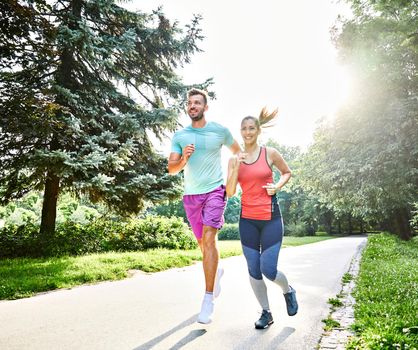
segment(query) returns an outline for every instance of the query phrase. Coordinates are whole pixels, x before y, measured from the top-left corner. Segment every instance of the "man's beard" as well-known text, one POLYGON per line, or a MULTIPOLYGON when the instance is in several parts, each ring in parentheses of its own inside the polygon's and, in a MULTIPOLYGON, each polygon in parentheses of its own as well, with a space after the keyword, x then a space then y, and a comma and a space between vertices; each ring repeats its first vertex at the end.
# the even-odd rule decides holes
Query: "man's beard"
POLYGON ((190 116, 190 113, 189 116, 192 120, 193 121, 197 121, 201 120, 204 116, 204 112, 203 111, 201 112, 196 116, 194 117, 190 116))

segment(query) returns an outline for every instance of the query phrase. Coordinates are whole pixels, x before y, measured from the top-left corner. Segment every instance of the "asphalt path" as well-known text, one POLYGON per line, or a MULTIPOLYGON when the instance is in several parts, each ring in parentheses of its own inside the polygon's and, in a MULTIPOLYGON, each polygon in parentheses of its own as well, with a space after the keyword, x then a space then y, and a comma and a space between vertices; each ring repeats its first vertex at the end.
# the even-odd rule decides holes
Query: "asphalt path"
POLYGON ((279 259, 279 269, 286 273, 291 285, 297 290, 300 311, 293 318, 286 315, 284 297, 279 288, 271 282, 267 282, 270 304, 275 323, 266 330, 254 330, 254 321, 260 317, 260 309, 252 293, 243 256, 228 258, 221 261, 225 271, 222 281, 222 291, 215 305, 214 321, 208 325, 195 323, 203 295, 204 282, 201 262, 192 266, 150 274, 138 273, 134 277, 123 280, 51 292, 20 300, 0 302, 0 350, 28 349, 35 350, 63 349, 92 350, 201 349, 271 349, 308 350, 315 349, 322 333, 323 325, 321 320, 327 317, 329 310, 328 299, 337 295, 341 289, 341 278, 349 268, 352 258, 366 239, 365 235, 327 240, 312 244, 282 249, 279 259))

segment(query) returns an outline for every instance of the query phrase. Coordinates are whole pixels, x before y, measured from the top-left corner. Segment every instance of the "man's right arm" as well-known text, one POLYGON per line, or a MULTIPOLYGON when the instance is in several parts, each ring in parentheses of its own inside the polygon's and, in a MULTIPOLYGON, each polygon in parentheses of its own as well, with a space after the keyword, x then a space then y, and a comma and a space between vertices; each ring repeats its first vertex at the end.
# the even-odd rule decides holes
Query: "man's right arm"
POLYGON ((188 160, 193 153, 195 149, 195 148, 194 144, 189 144, 182 150, 183 154, 182 155, 176 152, 171 152, 168 162, 168 170, 169 174, 174 175, 175 175, 181 171, 185 166, 188 160))
POLYGON ((187 162, 184 158, 183 156, 178 153, 174 152, 172 152, 169 157, 168 164, 168 171, 170 175, 175 175, 177 174, 183 169, 187 162))

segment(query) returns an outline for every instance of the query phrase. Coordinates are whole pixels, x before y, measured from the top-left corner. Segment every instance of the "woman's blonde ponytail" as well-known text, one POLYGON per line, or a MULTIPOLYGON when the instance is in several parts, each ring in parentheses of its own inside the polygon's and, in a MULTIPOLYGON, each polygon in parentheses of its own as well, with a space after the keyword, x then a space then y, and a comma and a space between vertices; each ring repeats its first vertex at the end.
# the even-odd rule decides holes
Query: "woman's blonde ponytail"
POLYGON ((262 128, 272 127, 273 126, 278 114, 278 108, 271 112, 268 111, 266 107, 263 107, 260 113, 258 118, 261 129, 262 128))

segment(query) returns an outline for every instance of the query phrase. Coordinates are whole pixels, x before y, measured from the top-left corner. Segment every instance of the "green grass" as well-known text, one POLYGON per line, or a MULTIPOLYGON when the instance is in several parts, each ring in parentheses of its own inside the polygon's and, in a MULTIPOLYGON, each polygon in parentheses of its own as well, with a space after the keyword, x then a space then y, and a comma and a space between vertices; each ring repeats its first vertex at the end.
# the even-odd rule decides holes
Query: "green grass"
POLYGON ((332 329, 340 326, 340 324, 339 322, 335 320, 330 317, 326 318, 328 319, 324 319, 321 321, 325 324, 324 329, 328 331, 332 330, 332 329))
MULTIPOLYGON (((28 258, 4 259, 0 260, 0 299, 17 299, 34 295, 35 293, 48 291, 61 288, 67 288, 87 283, 94 283, 109 280, 116 280, 126 278, 131 270, 140 270, 146 272, 156 272, 175 267, 181 267, 189 265, 201 259, 200 249, 190 250, 177 250, 157 249, 143 252, 105 253, 74 257, 72 256, 36 259, 28 258)), ((242 254, 240 241, 218 241, 221 258, 242 254)), ((285 237, 283 246, 293 246, 310 243, 329 238, 330 237, 285 237)))
POLYGON ((343 306, 343 304, 341 300, 337 298, 329 298, 328 302, 331 306, 335 307, 339 307, 343 306))
POLYGON ((285 236, 283 240, 283 247, 293 246, 297 246, 306 244, 315 243, 321 241, 330 239, 337 238, 336 236, 307 236, 301 237, 285 236))
POLYGON ((349 273, 345 273, 342 278, 342 283, 345 284, 349 283, 353 278, 353 276, 349 273))
POLYGON ((353 328, 356 332, 356 336, 347 344, 347 349, 368 349, 372 350, 407 349, 417 349, 418 339, 418 236, 409 242, 401 241, 395 236, 387 234, 371 235, 366 248, 363 254, 354 294, 356 300, 355 309, 355 321, 353 328))

